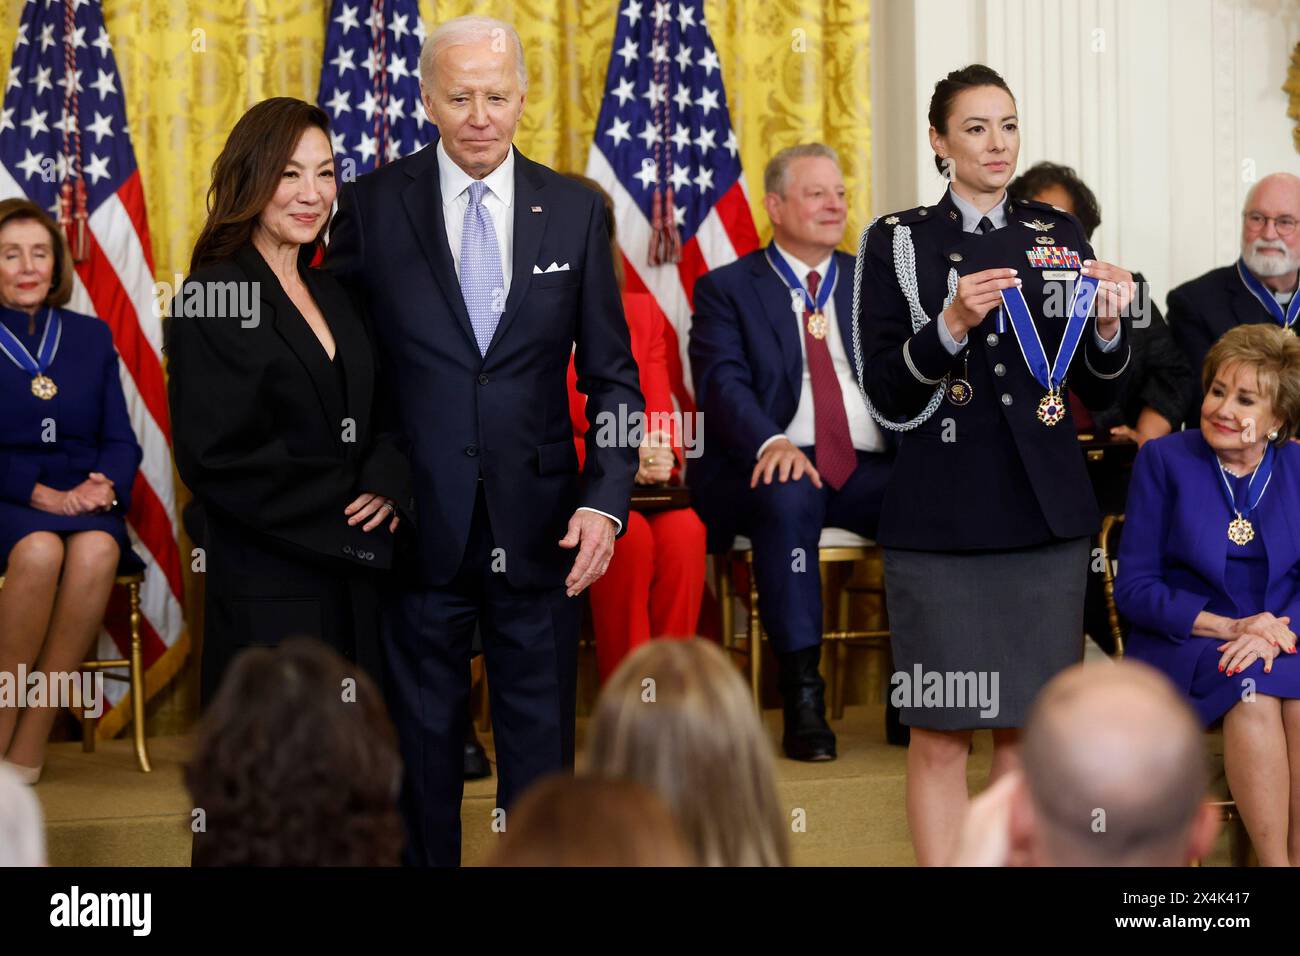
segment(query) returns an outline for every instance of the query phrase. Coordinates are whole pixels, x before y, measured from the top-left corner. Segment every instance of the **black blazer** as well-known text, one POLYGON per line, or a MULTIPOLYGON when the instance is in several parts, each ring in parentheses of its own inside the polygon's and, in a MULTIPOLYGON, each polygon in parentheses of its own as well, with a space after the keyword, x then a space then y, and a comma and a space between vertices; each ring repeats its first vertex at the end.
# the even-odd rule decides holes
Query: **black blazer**
POLYGON ((410 500, 409 466, 393 435, 374 422, 376 374, 374 355, 365 328, 343 288, 328 274, 308 267, 309 248, 300 255, 299 272, 330 327, 347 383, 341 390, 336 367, 259 252, 247 243, 229 260, 201 268, 184 280, 164 330, 175 457, 180 476, 204 507, 209 520, 225 520, 319 556, 367 567, 389 567, 393 537, 384 525, 368 533, 348 524, 343 508, 362 491, 385 495, 405 506, 410 500), (225 289, 241 293, 257 314, 246 319, 219 305, 225 289))
POLYGON ((1169 325, 1175 340, 1183 351, 1194 372, 1194 387, 1190 393, 1186 413, 1187 427, 1198 427, 1203 390, 1201 386, 1201 375, 1207 353, 1222 335, 1239 324, 1276 323, 1275 319, 1248 290, 1237 273, 1235 264, 1214 269, 1173 289, 1167 299, 1169 325))
MULTIPOLYGON (((962 407, 944 400, 924 425, 903 435, 884 503, 878 539, 885 546, 934 551, 1020 548, 1096 533, 1101 519, 1070 414, 1050 428, 1035 416, 1045 390, 1029 372, 1010 324, 998 334, 995 309, 968 335, 969 376, 974 398, 962 407)), ((962 354, 950 355, 939 338, 937 318, 943 308, 950 268, 962 274, 998 267, 1015 268, 1049 359, 1055 356, 1065 327, 1062 318, 1042 319, 1049 284, 1025 256, 1043 236, 1087 259, 1094 255, 1076 218, 1052 206, 1032 201, 1008 200, 1006 227, 985 235, 963 233, 960 214, 947 192, 936 206, 911 209, 877 221, 869 236, 861 292, 861 321, 866 391, 880 412, 896 421, 910 420, 924 409, 941 378, 964 371, 962 354), (931 320, 913 335, 909 311, 896 274, 893 241, 896 227, 910 227, 920 304, 931 320), (1027 225, 1041 221, 1051 226, 1047 231, 1027 225)), ((1115 351, 1103 354, 1095 342, 1095 316, 1089 319, 1065 381, 1089 409, 1103 409, 1114 401, 1129 363, 1129 323, 1122 318, 1121 341, 1115 351)))
MULTIPOLYGON (((708 525, 710 553, 729 550, 747 506, 750 479, 761 443, 786 429, 796 412, 802 388, 805 361, 799 337, 799 324, 791 314, 790 293, 761 248, 698 278, 693 294, 694 312, 690 331, 689 354, 697 402, 703 421, 703 455, 691 464, 688 476, 694 504, 708 525)), ((850 363, 854 363, 852 324, 853 257, 838 251, 834 253, 838 271, 833 297, 840 335, 850 363)), ((879 490, 883 490, 895 441, 886 430, 887 447, 879 457, 879 490)), ((861 401, 856 389, 850 400, 861 401)))
POLYGON ((513 269, 503 313, 485 357, 476 343, 446 237, 435 142, 340 188, 325 266, 364 304, 391 381, 402 434, 410 441, 423 584, 440 587, 453 579, 462 562, 481 478, 494 541, 504 550, 506 577, 515 587, 540 588, 561 586, 572 565, 575 553, 557 546, 576 507, 587 506, 626 521, 639 452, 625 435, 616 443, 595 440, 605 415, 622 422, 645 409, 613 267, 602 202, 594 192, 514 152, 513 269), (591 427, 584 469, 580 474, 569 413, 567 371, 572 352, 591 427), (541 273, 553 263, 568 269, 541 273))

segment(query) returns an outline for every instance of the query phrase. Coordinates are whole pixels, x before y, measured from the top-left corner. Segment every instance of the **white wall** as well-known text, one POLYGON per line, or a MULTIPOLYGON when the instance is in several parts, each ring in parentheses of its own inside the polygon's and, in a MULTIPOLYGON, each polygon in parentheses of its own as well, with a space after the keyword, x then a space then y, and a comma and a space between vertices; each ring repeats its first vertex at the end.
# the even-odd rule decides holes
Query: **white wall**
POLYGON ((1300 0, 873 0, 872 19, 874 214, 936 201, 943 189, 928 147, 926 113, 934 83, 953 68, 980 61, 1001 72, 1018 98, 1022 123, 1021 171, 1043 158, 1072 165, 1098 196, 1104 223, 1093 239, 1098 255, 1145 273, 1161 306, 1170 287, 1237 257, 1241 203, 1252 180, 1276 170, 1300 171, 1282 86, 1300 31, 1300 0))

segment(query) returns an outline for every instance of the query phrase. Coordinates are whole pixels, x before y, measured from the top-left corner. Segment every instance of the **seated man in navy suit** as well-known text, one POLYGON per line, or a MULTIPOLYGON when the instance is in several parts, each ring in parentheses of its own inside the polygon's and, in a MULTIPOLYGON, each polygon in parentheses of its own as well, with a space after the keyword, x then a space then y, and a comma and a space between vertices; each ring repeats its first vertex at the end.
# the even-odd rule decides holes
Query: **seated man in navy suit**
MULTIPOLYGON (((1241 324, 1271 323, 1300 332, 1300 296, 1296 295, 1300 272, 1300 177, 1284 171, 1263 177, 1248 192, 1242 214, 1241 255, 1234 264, 1217 268, 1172 290, 1168 297, 1168 321, 1172 333, 1199 378, 1208 351, 1228 330, 1241 324)), ((1199 420, 1202 389, 1196 389, 1186 413, 1188 425, 1199 420)))
POLYGON ((837 251, 846 225, 845 189, 835 151, 819 143, 785 148, 770 160, 764 173, 765 205, 774 230, 772 244, 699 278, 695 287, 689 352, 698 405, 703 413, 703 453, 690 475, 696 509, 708 525, 710 553, 725 552, 738 532, 751 538, 762 622, 776 652, 785 719, 783 746, 788 757, 803 760, 835 759, 835 738, 824 717, 824 683, 819 673, 823 617, 817 554, 821 529, 834 526, 873 537, 892 456, 891 446, 869 414, 858 388, 853 354, 851 297, 854 257, 837 251))

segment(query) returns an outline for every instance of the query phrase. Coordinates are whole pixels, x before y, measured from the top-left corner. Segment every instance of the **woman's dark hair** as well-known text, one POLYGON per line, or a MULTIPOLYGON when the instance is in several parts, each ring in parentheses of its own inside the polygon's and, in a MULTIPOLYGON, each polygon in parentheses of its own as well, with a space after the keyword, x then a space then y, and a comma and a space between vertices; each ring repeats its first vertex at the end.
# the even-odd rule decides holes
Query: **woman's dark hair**
MULTIPOLYGON (((259 215, 278 189, 282 175, 304 131, 314 126, 329 136, 328 115, 318 106, 290 97, 274 97, 253 105, 235 125, 214 164, 206 202, 208 217, 195 244, 190 265, 191 273, 204 265, 230 258, 236 250, 250 239, 259 215)), ((314 242, 303 256, 314 255, 328 229, 329 211, 314 242)))
MULTIPOLYGON (((942 135, 947 135, 949 116, 956 98, 962 92, 969 89, 987 86, 995 86, 1005 91, 1015 101, 1014 95, 1005 81, 996 71, 982 64, 973 64, 951 72, 943 79, 936 83, 929 106, 928 119, 930 126, 942 135)), ((934 158, 936 167, 941 174, 945 171, 944 161, 937 154, 934 158)))
POLYGON ((251 647, 236 658, 198 727, 195 754, 183 773, 195 809, 202 810, 206 828, 195 836, 192 863, 198 866, 397 866, 404 834, 397 804, 402 769, 395 734, 374 681, 323 643, 309 638, 292 638, 275 648, 251 647))
POLYGON ((1036 164, 1012 181, 1007 188, 1013 200, 1031 200, 1045 190, 1055 186, 1062 188, 1070 195, 1074 214, 1084 228, 1085 235, 1089 240, 1102 221, 1098 202, 1093 192, 1078 176, 1074 169, 1064 165, 1044 161, 1036 164))
POLYGON ((615 276, 619 290, 625 287, 625 274, 620 247, 617 240, 615 211, 613 199, 605 189, 596 181, 584 175, 565 171, 564 176, 596 192, 603 202, 607 234, 610 242, 615 276))

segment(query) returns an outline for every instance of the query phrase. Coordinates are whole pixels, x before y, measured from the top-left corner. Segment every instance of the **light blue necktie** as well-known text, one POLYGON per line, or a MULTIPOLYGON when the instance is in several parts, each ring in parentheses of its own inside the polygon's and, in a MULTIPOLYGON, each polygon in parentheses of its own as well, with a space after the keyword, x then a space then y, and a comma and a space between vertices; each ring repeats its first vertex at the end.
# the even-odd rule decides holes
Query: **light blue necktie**
POLYGON ((503 311, 505 294, 499 249, 492 221, 482 201, 487 188, 483 181, 474 181, 469 188, 469 202, 464 215, 460 254, 460 280, 462 292, 471 324, 481 355, 485 355, 503 311))

